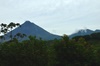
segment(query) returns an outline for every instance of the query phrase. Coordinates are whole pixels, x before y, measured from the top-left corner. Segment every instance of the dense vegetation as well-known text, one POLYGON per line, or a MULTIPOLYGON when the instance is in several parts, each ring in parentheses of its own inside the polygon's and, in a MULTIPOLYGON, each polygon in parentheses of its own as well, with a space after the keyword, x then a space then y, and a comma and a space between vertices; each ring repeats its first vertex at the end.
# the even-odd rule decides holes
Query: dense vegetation
POLYGON ((87 42, 86 42, 84 38, 80 38, 76 41, 75 39, 70 39, 65 35, 61 38, 63 39, 57 39, 49 41, 47 41, 40 39, 36 39, 36 37, 29 36, 29 40, 25 40, 21 42, 17 42, 19 41, 17 39, 13 39, 13 40, 9 42, 5 42, 0 44, 0 66, 100 66, 100 46, 100 41, 97 42, 99 42, 98 45, 99 47, 98 47, 94 45, 96 43, 92 44, 91 44, 87 42))
MULTIPOLYGON (((7 41, 2 43, 0 43, 0 66, 100 66, 100 40, 98 36, 100 36, 100 34, 96 33, 97 34, 91 34, 92 36, 92 38, 91 38, 87 36, 76 37, 72 39, 69 39, 67 35, 62 36, 62 38, 60 39, 49 40, 49 41, 40 39, 36 39, 36 37, 29 36, 29 40, 25 40, 21 42, 18 41, 16 37, 14 38, 12 38, 12 34, 10 34, 11 36, 11 41, 7 41)), ((6 24, 2 24, 3 26, 2 25, 3 30, 2 28, 2 34, 3 32, 5 36, 6 35, 8 28, 7 26, 7 30, 5 27, 4 29, 5 25, 6 24)), ((20 36, 23 34, 18 34, 18 36, 20 36)))
POLYGON ((76 39, 76 40, 82 37, 83 38, 88 41, 95 40, 100 40, 100 32, 96 33, 93 33, 89 35, 81 36, 77 36, 72 38, 75 39, 76 39))

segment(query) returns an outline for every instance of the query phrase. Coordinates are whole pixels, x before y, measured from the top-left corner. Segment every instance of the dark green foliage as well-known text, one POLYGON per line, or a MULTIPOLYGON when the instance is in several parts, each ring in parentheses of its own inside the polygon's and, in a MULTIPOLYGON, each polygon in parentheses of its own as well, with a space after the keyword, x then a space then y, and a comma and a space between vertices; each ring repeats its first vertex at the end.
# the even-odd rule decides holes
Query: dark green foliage
POLYGON ((74 37, 72 38, 77 40, 81 37, 88 41, 91 40, 100 40, 100 33, 94 33, 90 35, 80 36, 79 36, 74 37))
POLYGON ((100 45, 100 41, 98 41, 98 45, 92 44, 90 43, 92 42, 87 42, 86 39, 85 39, 82 37, 76 40, 77 39, 69 39, 67 35, 65 35, 61 37, 63 38, 58 40, 58 39, 46 41, 41 39, 36 39, 36 37, 30 36, 29 35, 29 40, 25 40, 21 42, 17 42, 19 41, 15 38, 11 41, 5 42, 1 44, 0 45, 0 66, 100 66, 100 45))
POLYGON ((41 41, 38 40, 33 37, 30 38, 33 38, 30 40, 26 40, 20 43, 19 42, 17 43, 16 44, 15 40, 11 42, 7 43, 4 43, 0 45, 0 66, 39 66, 44 65, 42 66, 47 66, 48 62, 48 60, 47 62, 48 58, 47 55, 48 57, 47 48, 45 45, 45 42, 41 40, 41 41), (34 39, 35 40, 31 40, 33 39, 34 39))

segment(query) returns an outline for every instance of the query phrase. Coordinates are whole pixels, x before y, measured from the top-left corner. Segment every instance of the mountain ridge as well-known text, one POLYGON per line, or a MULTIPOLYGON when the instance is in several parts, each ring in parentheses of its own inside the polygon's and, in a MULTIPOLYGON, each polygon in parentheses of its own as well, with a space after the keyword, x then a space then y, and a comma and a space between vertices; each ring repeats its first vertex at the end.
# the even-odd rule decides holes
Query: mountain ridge
POLYGON ((99 29, 93 30, 95 31, 88 29, 81 29, 76 32, 68 36, 71 38, 75 37, 76 36, 80 36, 89 35, 93 33, 97 33, 100 32, 100 30, 99 29))

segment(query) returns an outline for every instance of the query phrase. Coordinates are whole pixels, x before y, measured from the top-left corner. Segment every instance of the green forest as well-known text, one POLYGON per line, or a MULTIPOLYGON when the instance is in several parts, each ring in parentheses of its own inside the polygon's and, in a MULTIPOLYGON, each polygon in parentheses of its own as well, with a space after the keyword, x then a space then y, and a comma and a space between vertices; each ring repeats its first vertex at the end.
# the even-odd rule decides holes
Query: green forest
MULTIPOLYGON (((8 41, 0 43, 0 66, 100 66, 100 33, 94 33, 94 34, 83 36, 73 37, 75 38, 69 39, 70 38, 66 35, 63 35, 61 39, 47 40, 38 39, 34 36, 29 36, 29 40, 24 40, 20 42, 19 42, 17 38, 12 38, 12 36, 9 37, 11 37, 11 41, 8 41)), ((4 35, 7 31, 7 29, 5 33, 4 31, 4 35)), ((20 24, 15 24, 18 25, 20 24)), ((12 30, 12 27, 11 28, 12 30)))

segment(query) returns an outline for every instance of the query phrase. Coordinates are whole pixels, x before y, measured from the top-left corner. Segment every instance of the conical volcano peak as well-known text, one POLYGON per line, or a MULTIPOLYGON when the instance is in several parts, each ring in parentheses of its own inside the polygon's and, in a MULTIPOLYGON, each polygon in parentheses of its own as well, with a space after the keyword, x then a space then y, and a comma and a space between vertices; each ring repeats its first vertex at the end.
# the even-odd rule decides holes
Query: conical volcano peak
POLYGON ((25 20, 25 24, 32 24, 32 22, 27 20, 26 22, 25 20))
MULTIPOLYGON (((23 40, 26 39, 24 40, 29 39, 28 36, 29 36, 31 35, 32 36, 36 36, 37 38, 41 38, 40 37, 45 40, 51 40, 56 38, 59 39, 60 37, 60 36, 52 34, 40 27, 32 22, 28 21, 26 21, 21 25, 22 26, 15 29, 12 31, 13 35, 13 36, 17 34, 18 33, 22 33, 23 35, 23 33, 27 35, 27 37, 26 36, 23 40)), ((6 35, 10 35, 10 31, 9 33, 6 35)), ((8 37, 8 39, 9 39, 9 38, 8 37)))
POLYGON ((27 26, 31 26, 36 25, 32 22, 30 21, 26 21, 21 25, 27 26))

